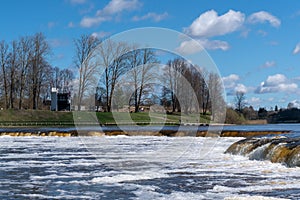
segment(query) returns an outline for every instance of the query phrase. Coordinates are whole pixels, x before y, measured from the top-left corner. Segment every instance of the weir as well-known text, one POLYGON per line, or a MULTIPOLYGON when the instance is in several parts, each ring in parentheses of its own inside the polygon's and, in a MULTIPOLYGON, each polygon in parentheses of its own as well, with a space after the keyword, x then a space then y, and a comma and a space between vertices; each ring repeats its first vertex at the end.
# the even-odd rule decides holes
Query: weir
POLYGON ((245 130, 231 129, 225 126, 222 131, 218 126, 175 126, 166 126, 162 127, 158 126, 120 126, 122 127, 114 126, 107 126, 103 127, 95 126, 84 126, 80 127, 43 127, 28 127, 0 128, 0 136, 66 136, 64 137, 73 136, 114 136, 118 135, 137 136, 159 136, 180 137, 184 136, 201 137, 248 137, 268 135, 277 135, 290 133, 292 131, 286 130, 245 130))
POLYGON ((229 153, 235 155, 241 155, 249 157, 249 159, 258 160, 268 160, 275 163, 282 163, 289 167, 300 167, 300 138, 288 138, 281 136, 283 137, 261 138, 254 138, 244 139, 234 143, 224 152, 229 153))

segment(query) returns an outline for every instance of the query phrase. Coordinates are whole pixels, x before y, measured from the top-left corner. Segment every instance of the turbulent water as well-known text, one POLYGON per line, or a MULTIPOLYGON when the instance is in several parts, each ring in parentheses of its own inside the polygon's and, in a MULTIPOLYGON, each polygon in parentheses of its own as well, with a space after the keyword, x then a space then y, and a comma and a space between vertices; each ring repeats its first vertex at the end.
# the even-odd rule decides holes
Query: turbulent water
POLYGON ((276 198, 293 199, 300 199, 300 167, 288 168, 281 164, 264 161, 251 160, 243 156, 224 154, 227 148, 233 143, 242 138, 207 138, 185 137, 180 138, 160 137, 129 137, 123 136, 107 137, 0 137, 0 199, 146 199, 263 199, 272 199, 276 198))

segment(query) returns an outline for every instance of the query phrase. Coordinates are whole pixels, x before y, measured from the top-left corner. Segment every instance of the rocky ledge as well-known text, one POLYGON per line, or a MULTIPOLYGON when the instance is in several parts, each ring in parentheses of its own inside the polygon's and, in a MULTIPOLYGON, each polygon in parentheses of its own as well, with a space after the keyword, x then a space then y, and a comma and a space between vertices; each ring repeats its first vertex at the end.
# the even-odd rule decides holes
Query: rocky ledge
POLYGON ((227 149, 225 153, 228 153, 236 155, 241 155, 246 156, 253 160, 269 160, 275 163, 282 163, 289 167, 300 167, 300 138, 275 137, 271 138, 254 138, 244 139, 234 143, 227 149))

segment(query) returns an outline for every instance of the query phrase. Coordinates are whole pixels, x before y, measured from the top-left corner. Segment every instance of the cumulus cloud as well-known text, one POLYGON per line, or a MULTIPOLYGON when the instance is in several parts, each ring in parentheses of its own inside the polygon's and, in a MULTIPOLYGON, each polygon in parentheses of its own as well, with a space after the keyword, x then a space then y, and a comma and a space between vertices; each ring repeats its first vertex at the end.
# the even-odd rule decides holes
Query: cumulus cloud
POLYGON ((114 19, 115 15, 119 14, 125 11, 132 11, 138 9, 141 5, 141 3, 137 0, 112 0, 102 9, 97 11, 95 16, 93 17, 85 17, 81 20, 80 25, 87 28, 91 27, 96 26, 106 21, 110 21, 110 20, 114 19))
POLYGON ((176 50, 178 53, 186 55, 187 54, 193 54, 195 53, 203 50, 203 48, 200 43, 195 40, 186 40, 188 41, 183 41, 180 45, 180 46, 176 48, 176 50))
POLYGON ((224 86, 227 92, 227 95, 234 95, 238 92, 246 93, 250 90, 243 84, 239 83, 240 79, 240 77, 239 76, 235 74, 231 74, 231 75, 222 78, 224 86))
POLYGON ((264 86, 275 86, 282 83, 285 83, 287 80, 286 76, 282 74, 274 74, 276 75, 268 76, 266 81, 264 82, 264 86))
POLYGON ((187 34, 198 37, 210 37, 224 35, 235 31, 241 28, 245 20, 245 15, 242 13, 238 11, 230 10, 226 13, 224 15, 218 16, 217 12, 213 10, 211 10, 202 14, 196 19, 193 22, 185 31, 187 34))
POLYGON ((139 8, 141 4, 138 0, 111 0, 102 10, 98 10, 97 12, 97 16, 106 15, 111 15, 125 11, 130 11, 135 10, 139 8))
POLYGON ((229 49, 230 47, 228 43, 224 41, 216 40, 212 40, 202 39, 204 40, 199 40, 200 44, 206 49, 211 50, 215 50, 219 49, 225 51, 229 49))
POLYGON ((265 81, 261 82, 260 86, 256 88, 255 93, 263 94, 264 93, 270 93, 285 92, 289 93, 294 92, 296 92, 298 88, 298 85, 295 83, 291 82, 287 79, 285 75, 281 74, 276 74, 271 76, 270 77, 269 75, 265 81))
POLYGON ((150 20, 152 20, 156 22, 159 22, 165 19, 169 16, 167 12, 162 13, 160 14, 152 12, 147 13, 146 15, 140 16, 135 16, 131 19, 134 21, 150 20))
POLYGON ((294 55, 299 53, 300 51, 300 43, 298 43, 294 49, 293 52, 294 55))
MULTIPOLYGON (((232 33, 238 31, 245 31, 240 34, 246 38, 250 30, 246 27, 247 23, 246 22, 253 24, 269 22, 273 27, 280 27, 281 21, 276 17, 267 12, 263 11, 257 12, 252 14, 246 19, 246 15, 240 11, 230 10, 226 13, 220 16, 215 10, 210 10, 203 13, 192 22, 190 26, 184 29, 184 32, 190 36, 197 39, 201 44, 205 48, 209 50, 214 50, 219 49, 224 50, 228 50, 230 45, 226 41, 214 40, 208 39, 213 37, 220 36, 232 33)), ((185 52, 190 52, 194 53, 196 49, 187 50, 187 44, 192 43, 185 41, 180 45, 179 49, 185 49, 185 52)), ((268 33, 262 30, 258 30, 258 34, 264 36, 268 33)), ((297 52, 300 51, 300 44, 297 52)))
POLYGON ((253 24, 269 22, 273 27, 279 27, 281 25, 281 21, 278 18, 271 14, 265 11, 259 11, 261 12, 257 12, 250 15, 247 20, 248 20, 248 22, 253 24))
POLYGON ((235 94, 237 92, 247 93, 248 91, 247 87, 243 84, 239 83, 234 87, 233 91, 234 93, 232 94, 235 94))
POLYGON ((219 49, 225 51, 229 49, 230 47, 228 43, 224 41, 216 40, 201 39, 197 40, 187 40, 182 42, 178 48, 175 50, 181 54, 187 55, 188 54, 192 54, 196 53, 205 49, 208 50, 217 50, 219 49))
POLYGON ((225 77, 222 78, 224 86, 226 89, 231 88, 233 88, 236 84, 236 82, 240 80, 240 77, 236 74, 230 74, 229 76, 225 77))

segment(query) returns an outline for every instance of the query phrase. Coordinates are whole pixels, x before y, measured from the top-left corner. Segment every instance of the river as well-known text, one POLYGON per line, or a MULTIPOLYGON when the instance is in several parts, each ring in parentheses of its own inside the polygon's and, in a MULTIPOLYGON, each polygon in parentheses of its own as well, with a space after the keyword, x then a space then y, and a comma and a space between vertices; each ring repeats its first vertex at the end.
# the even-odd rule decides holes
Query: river
MULTIPOLYGON (((263 161, 250 160, 246 157, 228 154, 224 154, 229 145, 243 138, 174 137, 135 136, 131 137, 126 136, 102 137, 14 137, 2 136, 0 140, 0 199, 134 199, 228 199, 300 199, 300 167, 288 168, 282 164, 263 161)), ((281 124, 279 125, 240 126, 225 127, 226 129, 267 130, 293 130, 292 137, 300 136, 300 124, 281 124)))

